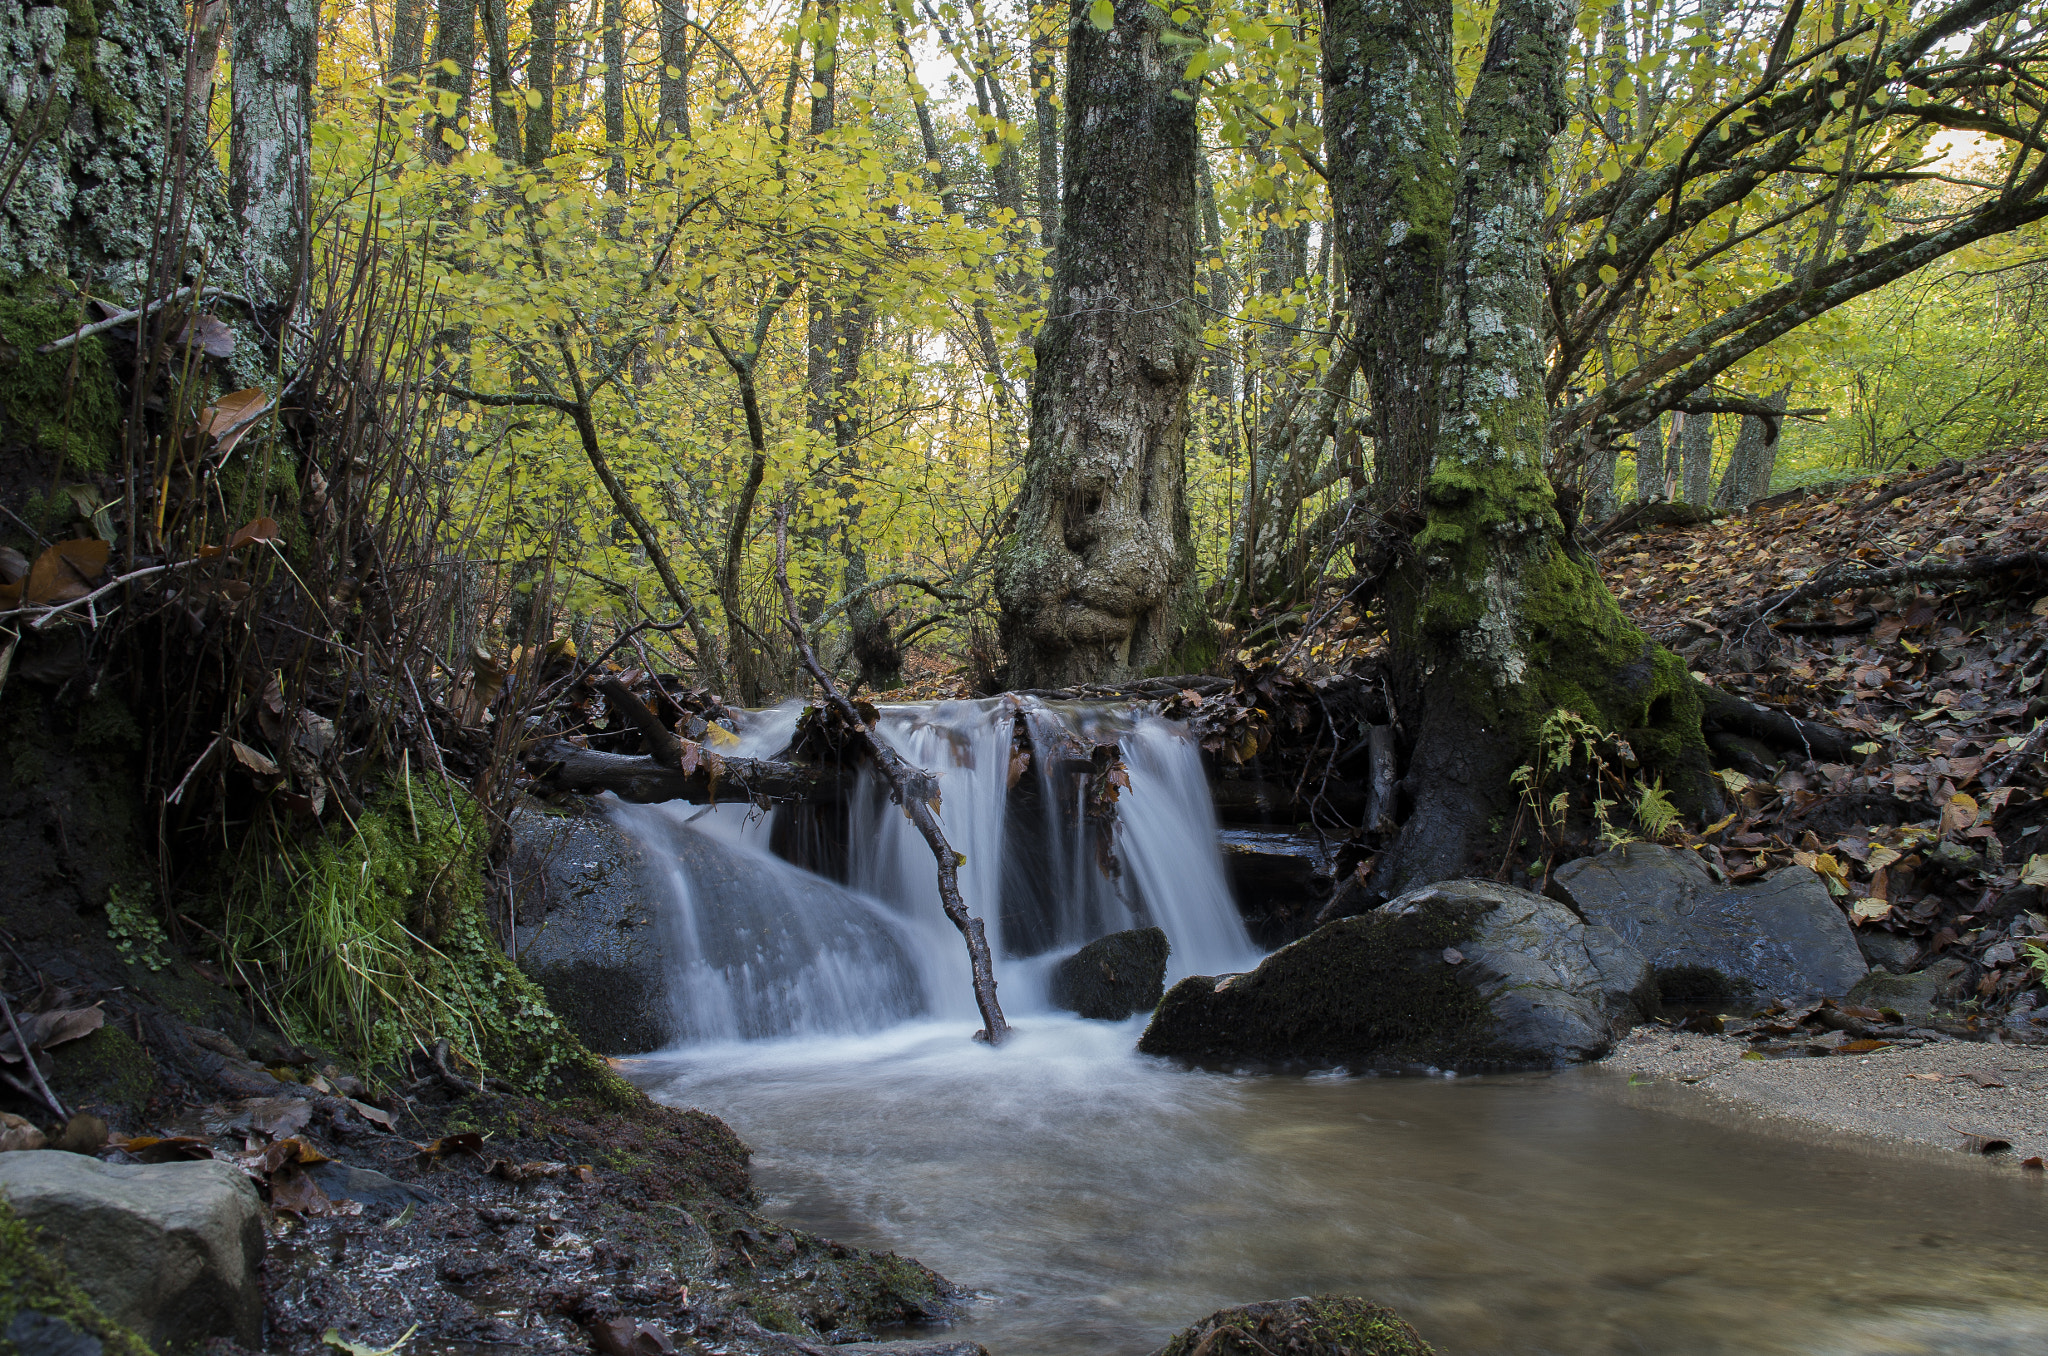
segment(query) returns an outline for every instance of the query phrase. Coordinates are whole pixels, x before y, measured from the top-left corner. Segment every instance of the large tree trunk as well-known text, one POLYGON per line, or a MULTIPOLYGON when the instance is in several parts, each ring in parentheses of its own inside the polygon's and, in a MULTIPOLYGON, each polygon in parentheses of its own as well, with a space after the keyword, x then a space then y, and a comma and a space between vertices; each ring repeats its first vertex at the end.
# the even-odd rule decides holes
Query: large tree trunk
POLYGON ((1005 544, 997 584, 1013 685, 1054 686, 1122 677, 1169 666, 1196 616, 1184 460, 1189 389, 1199 363, 1199 328, 1193 293, 1197 254, 1197 89, 1184 80, 1185 49, 1162 40, 1171 23, 1165 11, 1142 0, 1119 4, 1108 32, 1094 27, 1085 0, 1070 7, 1064 193, 1052 296, 1037 346, 1024 491, 1015 535, 1005 544))
POLYGON ((420 74, 429 5, 428 0, 395 0, 392 13, 392 25, 385 77, 386 83, 405 78, 417 78, 420 74))
POLYGON ((1544 718, 1563 708, 1627 736, 1649 770, 1673 773, 1704 765, 1700 700, 1680 659, 1652 645, 1622 614, 1594 566, 1565 533, 1546 473, 1544 198, 1546 157, 1564 115, 1564 65, 1573 9, 1568 0, 1503 0, 1467 111, 1459 159, 1440 332, 1439 433, 1425 493, 1427 521, 1393 587, 1397 698, 1415 749, 1406 781, 1414 809, 1372 875, 1373 894, 1388 895, 1427 881, 1498 868, 1503 829, 1515 822, 1514 770, 1532 758, 1544 718))
POLYGON ((1682 445, 1683 501, 1689 503, 1704 506, 1708 504, 1712 487, 1712 470, 1715 419, 1712 413, 1687 414, 1682 445))
POLYGON ((1437 326, 1451 217, 1456 89, 1451 52, 1452 7, 1448 0, 1326 0, 1323 47, 1328 152, 1332 168, 1331 188, 1347 276, 1351 280, 1366 383, 1371 395, 1376 494, 1383 505, 1415 499, 1428 472, 1435 436, 1435 365, 1429 347, 1437 326))
POLYGON ((474 82, 477 0, 437 0, 435 33, 428 79, 435 88, 455 94, 455 107, 444 113, 438 111, 429 133, 428 155, 446 165, 464 142, 464 128, 470 116, 474 82))
POLYGON ((312 83, 315 68, 318 7, 316 0, 243 0, 234 13, 229 187, 230 203, 242 225, 245 285, 278 343, 309 282, 312 83))
POLYGON ((527 76, 527 102, 524 133, 524 163, 528 169, 540 170, 552 154, 555 131, 555 86, 559 0, 533 0, 528 9, 529 29, 527 76))

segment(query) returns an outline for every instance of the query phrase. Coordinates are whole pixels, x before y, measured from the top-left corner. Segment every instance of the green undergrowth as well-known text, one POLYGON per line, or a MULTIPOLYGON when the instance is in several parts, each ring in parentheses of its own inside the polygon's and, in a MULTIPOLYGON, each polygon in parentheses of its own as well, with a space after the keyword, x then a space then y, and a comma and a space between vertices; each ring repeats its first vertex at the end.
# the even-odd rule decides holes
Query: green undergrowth
POLYGON ((536 1093, 573 1091, 610 1100, 638 1099, 552 1012, 538 988, 509 961, 490 934, 483 908, 488 832, 483 812, 462 788, 415 777, 374 797, 352 821, 335 826, 308 847, 289 847, 272 863, 239 863, 229 895, 226 935, 231 960, 259 978, 280 1028, 295 1042, 336 1051, 376 1084, 396 1076, 414 1052, 430 1052, 445 1040, 453 1070, 474 1080, 490 1077, 536 1093))
POLYGON ((84 1350, 93 1341, 103 1356, 151 1356, 151 1348, 134 1333, 104 1317, 63 1266, 39 1247, 35 1231, 0 1197, 0 1356, 21 1356, 24 1347, 14 1337, 16 1319, 23 1314, 40 1314, 48 1321, 31 1340, 35 1351, 84 1350))

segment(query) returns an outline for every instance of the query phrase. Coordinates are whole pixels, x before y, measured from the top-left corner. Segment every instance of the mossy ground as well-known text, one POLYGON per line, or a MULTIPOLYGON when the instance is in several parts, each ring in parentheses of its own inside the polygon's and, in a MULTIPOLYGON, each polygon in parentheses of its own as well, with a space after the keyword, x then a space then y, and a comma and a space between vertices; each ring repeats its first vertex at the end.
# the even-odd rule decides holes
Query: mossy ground
POLYGON ((21 1314, 39 1314, 68 1326, 73 1332, 97 1339, 105 1356, 151 1356, 151 1349, 137 1335, 105 1318, 70 1277, 66 1269, 39 1246, 34 1230, 0 1197, 0 1356, 19 1356, 20 1348, 8 1335, 10 1327, 21 1314))
POLYGON ((1471 938, 1483 909, 1477 903, 1460 903, 1395 915, 1375 913, 1335 921, 1267 957, 1255 971, 1230 978, 1219 992, 1213 977, 1187 977, 1168 991, 1140 1041, 1141 1052, 1198 1060, 1332 1061, 1375 1068, 1424 1063, 1479 1067, 1520 1062, 1520 1053, 1501 1046, 1495 1038, 1495 1021, 1484 999, 1441 960, 1442 952, 1471 938))
POLYGON ((1176 1335, 1156 1356, 1270 1356, 1282 1352, 1303 1356, 1433 1356, 1435 1349, 1392 1310, 1355 1297, 1320 1296, 1258 1303, 1222 1310, 1176 1335))

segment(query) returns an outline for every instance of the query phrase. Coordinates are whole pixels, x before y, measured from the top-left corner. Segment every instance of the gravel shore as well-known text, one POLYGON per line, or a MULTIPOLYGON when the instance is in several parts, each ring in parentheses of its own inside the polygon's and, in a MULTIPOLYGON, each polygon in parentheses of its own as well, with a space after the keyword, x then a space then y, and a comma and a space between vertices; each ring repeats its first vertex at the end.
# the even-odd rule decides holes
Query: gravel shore
POLYGON ((1743 1058, 1746 1041, 1640 1026, 1620 1043, 1602 1065, 1631 1075, 1631 1083, 1651 1082, 1675 1085, 1666 1105, 1682 1113, 1695 1094, 1701 1111, 1739 1110, 1770 1120, 1799 1123, 1893 1143, 1931 1146, 1963 1153, 1979 1152, 1969 1135, 2008 1140, 2012 1149, 1994 1156, 2017 1167, 2020 1160, 2048 1154, 2048 1048, 1948 1040, 1915 1047, 1895 1046, 1862 1054, 1756 1060, 1743 1058))

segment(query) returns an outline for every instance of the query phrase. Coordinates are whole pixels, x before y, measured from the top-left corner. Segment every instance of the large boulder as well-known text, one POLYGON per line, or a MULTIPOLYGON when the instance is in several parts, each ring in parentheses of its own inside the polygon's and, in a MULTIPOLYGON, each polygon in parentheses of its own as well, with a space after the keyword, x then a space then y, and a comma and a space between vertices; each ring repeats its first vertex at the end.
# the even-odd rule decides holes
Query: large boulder
POLYGON ((1947 957, 1936 959, 1922 970, 1899 975, 1876 968, 1848 991, 1847 996, 1853 1005, 1896 1011, 1909 1021, 1922 1023, 1934 1019, 1939 1009, 1950 1008, 1960 996, 1956 987, 1968 968, 1963 960, 1947 957))
POLYGON ((1091 1019, 1120 1020, 1153 1010, 1161 1000, 1170 945, 1162 928, 1150 927, 1114 933, 1088 943, 1053 969, 1049 998, 1054 1006, 1091 1019))
POLYGON ((1494 882, 1469 880, 1440 883, 1407 893, 1366 914, 1332 922, 1269 956, 1248 974, 1184 979, 1168 992, 1139 1043, 1146 1053, 1201 1060, 1311 1060, 1374 1067, 1432 1066, 1469 1068, 1544 1067, 1597 1058, 1654 1003, 1654 981, 1644 957, 1606 928, 1583 922, 1554 900, 1494 882))
POLYGON ((599 815, 520 812, 513 819, 513 877, 518 965, 542 987, 551 1007, 591 1050, 604 1055, 632 1054, 659 1048, 673 1037, 668 963, 658 921, 664 900, 645 850, 623 831, 599 815))
POLYGON ((99 1311, 161 1351, 179 1351, 224 1336, 250 1348, 260 1347, 263 1309, 257 1274, 264 1248, 263 1206, 248 1176, 228 1163, 209 1161, 119 1166, 69 1152, 41 1150, 0 1154, 0 1191, 20 1220, 37 1229, 99 1311))
POLYGON ((1658 974, 1665 996, 1750 996, 1791 1000, 1843 996, 1870 971, 1850 924, 1817 875, 1803 867, 1786 867, 1755 887, 1739 888, 1716 882, 1697 853, 1636 842, 1562 867, 1551 877, 1551 890, 1589 922, 1609 927, 1644 954, 1658 974))
POLYGON ((1223 1309, 1176 1334, 1155 1356, 1267 1356, 1283 1352, 1295 1356, 1433 1356, 1435 1349, 1393 1310, 1354 1297, 1318 1296, 1255 1303, 1223 1309))

